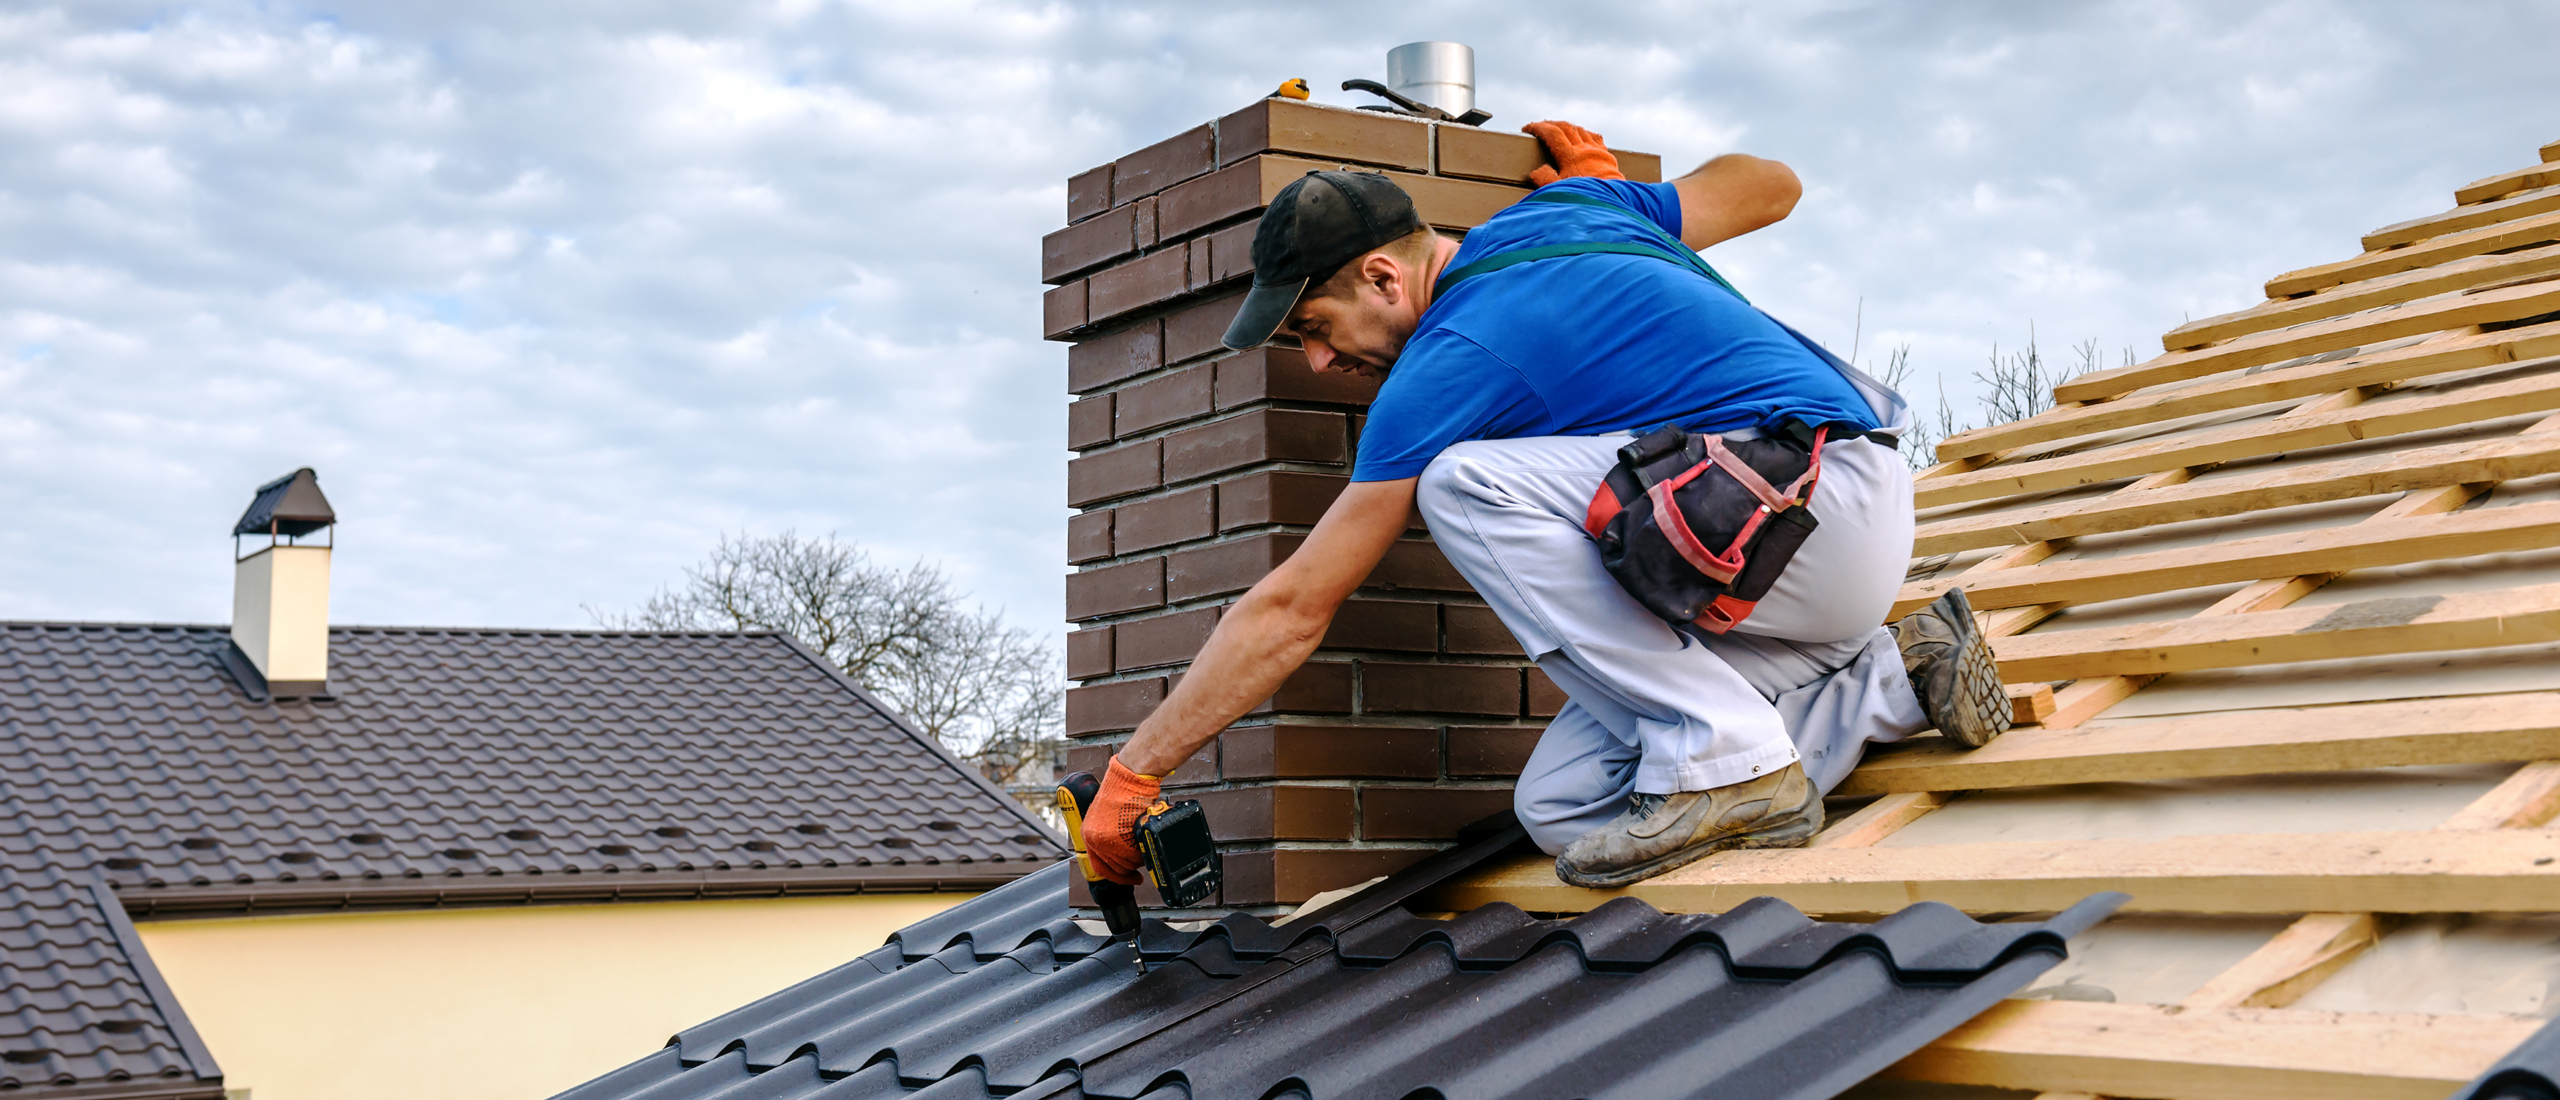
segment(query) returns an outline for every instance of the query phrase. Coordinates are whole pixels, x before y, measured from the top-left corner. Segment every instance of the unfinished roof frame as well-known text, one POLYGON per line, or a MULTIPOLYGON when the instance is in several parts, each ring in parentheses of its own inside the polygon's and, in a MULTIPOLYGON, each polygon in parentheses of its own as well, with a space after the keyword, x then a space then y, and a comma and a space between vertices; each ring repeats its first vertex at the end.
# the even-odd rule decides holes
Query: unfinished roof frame
MULTIPOLYGON (((2174 1005, 2010 1001, 1887 1072, 1914 1079, 2040 1091, 2040 1098, 2445 1095, 2533 1034, 2540 1022, 2511 1016, 2290 1010, 2384 939, 2405 913, 2560 914, 2560 847, 2546 828, 2560 808, 2560 687, 2368 698, 2337 690, 2278 706, 2274 687, 2213 706, 2211 691, 2156 715, 2104 720, 2155 682, 2213 669, 2232 693, 2256 676, 2359 657, 2450 658, 2560 640, 2560 527, 2548 526, 2560 455, 2560 196, 2555 142, 2537 165, 2463 187, 2453 210, 2369 234, 2367 255, 2273 279, 2267 304, 2173 329, 2155 360, 2064 381, 2051 412, 1950 437, 1916 484, 1923 517, 1905 607, 1964 587, 1997 651, 2027 724, 1975 753, 1923 743, 1877 751, 1836 793, 1875 798, 1800 851, 1728 852, 1623 891, 1671 911, 1710 911, 1765 894, 1816 912, 1854 915, 1929 897, 1976 913, 2049 909, 2077 886, 2128 890, 2128 912, 2292 914, 2292 924, 2174 1005), (2264 833, 1876 847, 1978 791, 2474 763, 2516 763, 2514 771, 2429 832, 2264 833), (2357 593, 2448 561, 2490 577, 2449 591, 2322 600, 2331 584, 2358 577, 2357 593)), ((1445 886, 1428 903, 1455 909, 1495 900, 1571 913, 1615 895, 1560 886, 1541 861, 1526 860, 1445 886)))

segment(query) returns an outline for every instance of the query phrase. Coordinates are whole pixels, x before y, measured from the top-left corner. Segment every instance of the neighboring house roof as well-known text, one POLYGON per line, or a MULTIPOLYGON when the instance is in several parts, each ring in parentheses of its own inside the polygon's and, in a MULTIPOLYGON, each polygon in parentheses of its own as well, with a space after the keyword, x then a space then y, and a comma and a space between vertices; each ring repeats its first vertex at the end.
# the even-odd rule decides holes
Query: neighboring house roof
POLYGON ((28 1098, 116 1087, 141 1095, 219 1095, 218 1072, 144 955, 125 916, 988 888, 1059 860, 1061 841, 1014 801, 793 640, 781 635, 375 628, 332 629, 330 697, 256 702, 221 665, 229 634, 222 627, 20 623, 0 625, 0 827, 0 1088, 28 1098))
POLYGON ((1148 920, 1141 975, 1125 942, 1109 942, 1071 920, 1065 864, 913 925, 869 955, 677 1036, 665 1050, 563 1095, 558 1100, 676 1100, 963 1096, 1163 1098, 1705 1096, 1734 1100, 1831 1097, 2018 990, 2064 957, 2064 939, 2104 915, 2121 897, 2098 897, 2044 922, 1978 924, 1946 906, 1919 904, 1871 925, 1814 922, 1781 902, 1753 901, 1719 917, 1668 915, 1626 899, 1571 920, 1540 920, 1498 904, 1443 921, 1409 914, 1404 902, 1524 841, 1515 826, 1438 856, 1316 913, 1275 926, 1241 914, 1189 932, 1148 920))

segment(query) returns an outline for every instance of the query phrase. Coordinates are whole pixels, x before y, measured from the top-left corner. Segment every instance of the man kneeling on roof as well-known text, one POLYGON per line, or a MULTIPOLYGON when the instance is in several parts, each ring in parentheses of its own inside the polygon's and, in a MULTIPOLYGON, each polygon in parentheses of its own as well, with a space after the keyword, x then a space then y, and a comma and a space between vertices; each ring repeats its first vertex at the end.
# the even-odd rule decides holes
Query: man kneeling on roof
POLYGON ((1869 741, 1894 741, 1930 728, 1972 747, 2007 729, 2010 709, 1990 654, 1959 591, 1889 627, 1880 626, 1904 578, 1914 532, 1911 474, 1895 448, 1910 416, 1902 397, 1751 306, 1694 252, 1773 223, 1789 214, 1802 188, 1785 165, 1736 153, 1665 185, 1628 182, 1597 135, 1563 122, 1531 124, 1559 168, 1541 168, 1537 191, 1455 242, 1428 229, 1405 193, 1382 174, 1322 171, 1292 182, 1263 214, 1253 246, 1254 284, 1223 342, 1240 350, 1294 334, 1314 369, 1386 378, 1369 410, 1350 484, 1295 553, 1230 608, 1178 686, 1113 759, 1084 831, 1095 864, 1123 882, 1139 879, 1130 827, 1168 773, 1277 688, 1316 648, 1335 612, 1421 512, 1436 543, 1570 700, 1543 733, 1516 787, 1516 815, 1569 884, 1623 886, 1727 848, 1801 846, 1823 825, 1822 794, 1845 778, 1869 741))

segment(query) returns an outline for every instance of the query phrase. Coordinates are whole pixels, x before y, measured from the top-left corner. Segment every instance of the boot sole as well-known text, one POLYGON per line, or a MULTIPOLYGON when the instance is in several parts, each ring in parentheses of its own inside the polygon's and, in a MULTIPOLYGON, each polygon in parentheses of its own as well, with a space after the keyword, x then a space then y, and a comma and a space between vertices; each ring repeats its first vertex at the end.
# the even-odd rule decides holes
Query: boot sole
POLYGON ((1968 601, 1964 600, 1959 589, 1953 591, 1963 615, 1953 616, 1950 625, 1957 633, 1954 697, 1948 701, 1951 714, 1935 715, 1942 734, 1969 748, 1981 748, 2010 727, 2013 715, 1992 649, 1972 617, 1968 601))
POLYGON ((1722 850, 1801 847, 1819 833, 1824 823, 1820 810, 1821 802, 1818 794, 1809 803, 1810 811, 1800 810, 1795 820, 1763 829, 1727 835, 1675 850, 1628 868, 1597 875, 1587 875, 1570 871, 1559 857, 1556 870, 1559 879, 1569 885, 1586 888, 1610 889, 1629 885, 1684 866, 1722 850))

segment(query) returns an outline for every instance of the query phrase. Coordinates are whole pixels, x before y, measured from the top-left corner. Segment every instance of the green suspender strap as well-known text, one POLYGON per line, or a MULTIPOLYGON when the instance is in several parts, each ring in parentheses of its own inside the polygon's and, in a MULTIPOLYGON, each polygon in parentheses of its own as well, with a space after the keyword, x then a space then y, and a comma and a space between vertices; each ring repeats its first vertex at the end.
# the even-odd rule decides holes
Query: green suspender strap
POLYGON ((1444 273, 1436 284, 1435 294, 1445 293, 1462 280, 1521 264, 1561 256, 1593 254, 1617 254, 1649 256, 1690 268, 1747 303, 1744 296, 1692 250, 1634 211, 1614 202, 1572 192, 1541 191, 1522 201, 1594 206, 1626 214, 1667 246, 1626 242, 1591 242, 1555 244, 1518 249, 1487 257, 1444 273))

